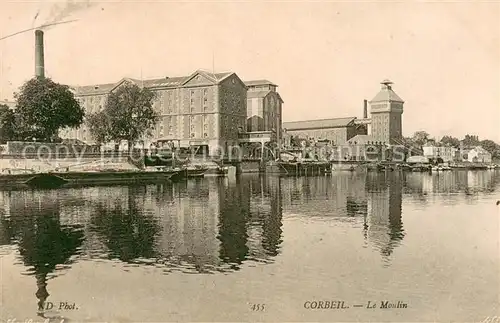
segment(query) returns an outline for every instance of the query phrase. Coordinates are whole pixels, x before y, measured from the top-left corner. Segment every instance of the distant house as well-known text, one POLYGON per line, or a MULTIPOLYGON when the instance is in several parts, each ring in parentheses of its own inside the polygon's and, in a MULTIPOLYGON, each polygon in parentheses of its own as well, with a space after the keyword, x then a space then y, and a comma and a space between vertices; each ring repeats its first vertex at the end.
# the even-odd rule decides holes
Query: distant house
POLYGON ((461 152, 461 157, 462 161, 465 161, 477 163, 491 163, 492 161, 492 157, 491 153, 490 153, 483 148, 479 146, 478 146, 471 149, 466 149, 461 152))
POLYGON ((424 156, 430 159, 436 160, 440 160, 443 162, 450 162, 455 160, 456 153, 457 149, 455 147, 449 146, 437 145, 429 142, 424 144, 422 148, 423 152, 423 156, 424 156))

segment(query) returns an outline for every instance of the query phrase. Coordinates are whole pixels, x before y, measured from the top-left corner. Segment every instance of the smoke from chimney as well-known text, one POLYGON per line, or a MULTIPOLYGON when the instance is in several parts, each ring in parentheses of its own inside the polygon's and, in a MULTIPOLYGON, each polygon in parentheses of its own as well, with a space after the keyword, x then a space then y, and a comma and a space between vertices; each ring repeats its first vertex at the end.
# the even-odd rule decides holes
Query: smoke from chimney
POLYGON ((366 98, 364 101, 363 116, 364 119, 368 118, 368 104, 366 98))
POLYGON ((33 26, 37 20, 42 22, 41 27, 46 31, 48 26, 60 22, 65 19, 72 15, 76 14, 77 12, 86 10, 97 4, 90 0, 61 0, 63 1, 51 2, 47 2, 42 5, 38 10, 33 19, 33 26))
POLYGON ((36 30, 35 33, 35 76, 38 77, 44 78, 45 76, 44 55, 44 43, 43 38, 44 34, 42 30, 36 30))

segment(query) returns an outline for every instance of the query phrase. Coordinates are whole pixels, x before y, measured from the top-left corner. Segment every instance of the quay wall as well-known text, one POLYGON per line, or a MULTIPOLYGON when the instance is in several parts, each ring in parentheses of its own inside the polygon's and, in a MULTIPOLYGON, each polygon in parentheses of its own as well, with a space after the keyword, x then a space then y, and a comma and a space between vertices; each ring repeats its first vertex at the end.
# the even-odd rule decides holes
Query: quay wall
POLYGON ((45 157, 50 156, 56 156, 60 158, 75 158, 90 154, 99 154, 101 151, 101 147, 94 145, 85 145, 67 144, 55 143, 33 142, 9 141, 2 147, 3 149, 2 154, 15 155, 36 155, 45 157))
POLYGON ((62 171, 79 171, 96 170, 117 169, 128 170, 137 169, 138 167, 131 162, 127 156, 107 156, 95 155, 92 157, 87 155, 85 158, 39 158, 35 157, 31 158, 23 158, 17 155, 0 155, 0 170, 2 174, 28 173, 37 172, 62 171))
POLYGON ((136 169, 143 166, 143 160, 139 151, 133 151, 129 157, 129 152, 108 152, 102 151, 100 146, 92 145, 33 142, 11 141, 1 146, 0 161, 0 173, 6 174, 59 171, 76 171, 117 169, 126 170, 136 169))

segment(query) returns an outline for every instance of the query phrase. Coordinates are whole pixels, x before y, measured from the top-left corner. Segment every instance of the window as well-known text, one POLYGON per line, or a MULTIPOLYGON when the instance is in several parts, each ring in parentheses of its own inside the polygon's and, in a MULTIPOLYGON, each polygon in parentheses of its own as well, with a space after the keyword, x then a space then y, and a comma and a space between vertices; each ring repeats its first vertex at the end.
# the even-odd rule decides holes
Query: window
POLYGON ((206 138, 208 137, 208 133, 205 132, 204 135, 205 139, 206 138))
POLYGON ((191 137, 194 138, 195 137, 195 133, 191 133, 191 137))

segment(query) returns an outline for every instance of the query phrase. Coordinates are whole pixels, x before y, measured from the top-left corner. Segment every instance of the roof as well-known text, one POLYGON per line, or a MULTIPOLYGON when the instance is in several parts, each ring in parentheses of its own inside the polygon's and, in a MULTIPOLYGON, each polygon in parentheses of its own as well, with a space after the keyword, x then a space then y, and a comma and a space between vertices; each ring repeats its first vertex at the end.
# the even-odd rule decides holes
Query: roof
POLYGON ((348 140, 348 143, 352 143, 356 142, 356 144, 359 144, 363 145, 368 143, 369 142, 373 142, 377 141, 373 136, 369 135, 357 135, 352 138, 348 140))
POLYGON ((249 86, 266 85, 278 86, 270 81, 264 79, 262 80, 258 80, 244 81, 245 85, 249 86))
POLYGON ((419 155, 415 156, 411 156, 407 158, 406 162, 409 163, 429 163, 429 159, 428 158, 423 156, 418 156, 419 155))
POLYGON ((263 91, 250 91, 247 93, 247 97, 248 99, 253 98, 263 98, 267 96, 267 95, 272 92, 270 90, 267 90, 263 91))
POLYGON ((311 129, 334 128, 338 128, 347 126, 357 118, 354 117, 346 117, 342 118, 322 119, 301 121, 283 122, 283 128, 289 130, 302 130, 311 129))
POLYGON ((472 149, 474 150, 481 153, 490 153, 487 150, 480 146, 477 146, 472 149))
POLYGON ((397 102, 404 102, 392 89, 392 85, 391 87, 392 82, 388 80, 386 80, 382 81, 382 87, 378 94, 369 102, 373 102, 390 101, 397 102))
POLYGON ((127 81, 131 82, 135 84, 149 88, 160 87, 178 87, 184 84, 197 74, 201 74, 216 83, 220 82, 227 77, 235 73, 232 72, 214 73, 202 70, 198 70, 188 76, 159 78, 155 79, 141 80, 130 78, 122 78, 120 81, 113 83, 100 84, 84 86, 75 86, 71 87, 76 91, 76 95, 93 95, 106 94, 110 92, 119 85, 124 82, 127 81))

